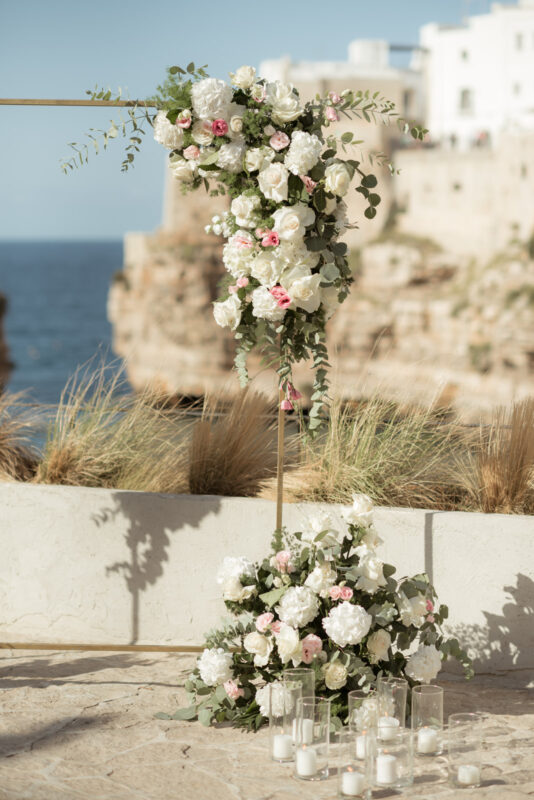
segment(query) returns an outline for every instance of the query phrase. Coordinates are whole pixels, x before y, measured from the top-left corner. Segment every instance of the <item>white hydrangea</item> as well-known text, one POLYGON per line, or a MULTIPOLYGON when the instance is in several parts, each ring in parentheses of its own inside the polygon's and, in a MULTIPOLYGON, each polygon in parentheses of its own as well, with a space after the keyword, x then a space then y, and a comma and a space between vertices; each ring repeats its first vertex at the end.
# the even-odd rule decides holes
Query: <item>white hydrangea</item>
POLYGON ((282 682, 275 681, 256 690, 255 700, 259 707, 260 712, 264 717, 268 717, 271 709, 272 716, 279 717, 291 711, 293 702, 291 692, 285 688, 282 682), (272 709, 269 708, 270 704, 269 696, 271 696, 272 709))
POLYGON ((227 327, 235 331, 241 320, 242 311, 241 308, 241 302, 237 294, 233 294, 223 301, 215 302, 213 305, 214 318, 217 324, 222 327, 227 327))
POLYGON ((321 275, 317 273, 312 274, 308 268, 304 267, 296 267, 284 273, 280 280, 281 284, 291 298, 294 305, 309 312, 314 312, 319 308, 321 301, 321 293, 320 289, 321 275))
POLYGON ((388 631, 381 628, 370 635, 367 641, 367 648, 370 655, 370 662, 374 664, 386 659, 391 645, 391 637, 388 631))
POLYGON ((207 649, 207 647, 197 661, 201 679, 207 686, 217 686, 229 680, 233 677, 232 664, 232 655, 220 648, 207 649))
POLYGON ((255 317, 272 322, 277 322, 282 320, 286 313, 286 309, 280 307, 274 297, 270 294, 269 289, 265 286, 261 286, 252 291, 252 312, 255 317))
POLYGON ((226 556, 224 559, 216 575, 216 580, 219 585, 223 585, 230 578, 237 578, 239 579, 243 577, 255 579, 256 573, 254 565, 250 560, 243 556, 239 557, 226 556))
POLYGON ((367 613, 363 607, 344 601, 331 609, 328 617, 322 619, 322 624, 324 629, 329 637, 340 647, 344 647, 348 644, 354 645, 359 644, 369 631, 372 621, 372 617, 367 613))
POLYGON ((406 675, 416 681, 422 683, 429 683, 439 674, 441 667, 441 654, 434 645, 426 645, 422 644, 415 653, 410 656, 405 671, 406 675))
POLYGON ((400 590, 396 601, 402 623, 407 627, 412 625, 419 629, 424 623, 427 612, 426 597, 418 593, 415 597, 409 598, 400 590))
POLYGON ((309 587, 322 598, 328 597, 330 588, 337 582, 337 574, 332 568, 329 562, 326 561, 322 563, 318 563, 312 571, 307 577, 304 584, 309 587))
POLYGON ((233 199, 230 207, 231 213, 235 216, 237 225, 243 228, 251 228, 255 226, 255 213, 261 202, 259 197, 255 195, 249 196, 242 194, 233 199))
POLYGON ((154 139, 165 147, 171 150, 175 149, 179 149, 183 146, 184 138, 183 130, 179 127, 170 123, 166 115, 166 111, 158 111, 153 124, 154 135, 154 139))
POLYGON ((291 137, 291 143, 288 151, 285 157, 284 162, 288 170, 296 175, 307 174, 315 165, 318 161, 323 145, 317 136, 303 131, 294 131, 291 137))
POLYGON ((207 78, 193 84, 191 91, 192 105, 197 116, 205 120, 207 119, 212 120, 219 118, 225 118, 228 114, 228 110, 233 98, 233 89, 223 81, 213 78, 207 78))
POLYGON ((297 240, 293 241, 281 241, 278 250, 282 253, 287 265, 294 267, 305 267, 311 270, 317 265, 320 259, 319 254, 308 250, 306 246, 302 240, 297 240))
POLYGON ((282 623, 279 631, 276 635, 276 644, 282 663, 285 664, 290 660, 295 668, 301 663, 303 650, 299 637, 298 631, 286 623, 282 623))
POLYGON ((266 103, 272 106, 272 118, 274 122, 282 125, 298 118, 302 112, 298 96, 291 85, 276 81, 267 84, 266 93, 266 103))
POLYGON ((356 588, 373 595, 377 589, 386 585, 386 580, 383 574, 383 562, 378 558, 373 550, 363 544, 354 549, 359 558, 359 563, 353 567, 353 572, 359 576, 356 584, 356 588))
POLYGON ((353 503, 352 506, 343 508, 342 515, 348 524, 365 527, 371 526, 372 521, 374 505, 370 497, 365 494, 352 494, 353 503))
POLYGON ((246 651, 254 655, 254 665, 259 667, 268 665, 270 655, 273 648, 273 642, 272 638, 267 637, 257 631, 252 631, 245 636, 243 640, 243 645, 246 651))
POLYGON ((252 264, 254 257, 254 252, 252 248, 253 240, 252 236, 246 231, 240 230, 230 238, 223 248, 222 260, 227 270, 232 274, 234 278, 245 277, 250 275, 252 264), (239 245, 239 241, 250 241, 250 247, 239 245))
POLYGON ((297 628, 303 627, 308 624, 317 616, 319 609, 319 604, 317 596, 309 587, 303 586, 297 587, 290 587, 282 597, 276 611, 280 619, 292 627, 297 628))
POLYGON ((236 174, 243 170, 243 162, 246 150, 246 146, 242 137, 236 137, 234 140, 226 144, 222 145, 218 152, 217 164, 222 169, 230 172, 236 174))

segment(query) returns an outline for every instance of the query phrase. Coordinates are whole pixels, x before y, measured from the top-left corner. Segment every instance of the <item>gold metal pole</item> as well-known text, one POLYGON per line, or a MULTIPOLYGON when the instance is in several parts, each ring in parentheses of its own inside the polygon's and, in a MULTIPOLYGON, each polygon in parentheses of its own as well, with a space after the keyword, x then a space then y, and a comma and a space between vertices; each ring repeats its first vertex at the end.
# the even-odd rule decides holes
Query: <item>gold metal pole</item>
POLYGON ((29 106, 84 106, 93 107, 97 106, 112 107, 123 107, 144 106, 150 108, 157 107, 145 101, 132 100, 118 101, 108 100, 110 101, 100 100, 72 100, 50 99, 16 99, 0 98, 0 105, 29 106))
POLYGON ((187 646, 133 645, 90 644, 82 643, 75 644, 71 643, 46 643, 16 642, 12 643, 4 642, 0 642, 0 649, 61 651, 68 650, 114 652, 158 652, 181 653, 195 653, 203 651, 204 647, 191 645, 187 646))
POLYGON ((280 388, 279 396, 278 419, 278 447, 277 470, 277 495, 276 518, 276 529, 281 531, 282 525, 283 499, 283 479, 284 457, 284 438, 285 413, 281 405, 284 398, 284 392, 280 388))

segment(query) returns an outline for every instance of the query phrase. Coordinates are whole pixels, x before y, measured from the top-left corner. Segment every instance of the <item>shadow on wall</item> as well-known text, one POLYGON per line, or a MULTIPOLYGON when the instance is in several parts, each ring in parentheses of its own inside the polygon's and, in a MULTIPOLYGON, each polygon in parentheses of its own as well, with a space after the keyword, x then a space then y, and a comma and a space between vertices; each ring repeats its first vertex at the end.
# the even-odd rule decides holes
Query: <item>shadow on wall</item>
POLYGON ((114 563, 106 568, 106 574, 116 573, 122 574, 131 597, 131 631, 130 644, 136 644, 139 638, 140 605, 142 592, 149 586, 154 585, 163 574, 165 563, 168 559, 168 549, 171 542, 170 536, 178 535, 181 528, 198 528, 203 518, 212 513, 218 513, 220 506, 220 498, 213 496, 202 496, 197 503, 191 497, 191 502, 180 504, 184 516, 176 521, 171 530, 168 525, 169 515, 167 511, 169 502, 176 502, 176 496, 153 494, 152 502, 148 502, 144 493, 121 491, 113 493, 114 506, 103 509, 92 517, 98 527, 111 523, 118 518, 123 517, 129 521, 125 538, 130 560, 114 563))

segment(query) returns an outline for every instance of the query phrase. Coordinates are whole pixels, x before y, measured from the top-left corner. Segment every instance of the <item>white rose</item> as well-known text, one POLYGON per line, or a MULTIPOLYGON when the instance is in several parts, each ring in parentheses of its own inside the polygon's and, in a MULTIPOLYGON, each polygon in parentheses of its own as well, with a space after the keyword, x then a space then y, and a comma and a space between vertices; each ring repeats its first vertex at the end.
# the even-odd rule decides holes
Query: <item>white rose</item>
POLYGON ((271 125, 267 125, 264 129, 263 134, 264 132, 264 135, 270 138, 275 132, 276 134, 276 129, 275 127, 271 125))
POLYGON ((255 666, 267 666, 273 646, 272 639, 268 638, 257 631, 253 631, 245 636, 243 641, 243 645, 246 651, 254 655, 254 662, 255 666))
MULTIPOLYGON (((307 227, 313 224, 315 220, 315 212, 307 205, 300 202, 291 206, 284 206, 276 210, 273 215, 274 221, 273 230, 277 232, 281 240, 290 241, 295 241, 303 238, 307 227)), ((280 167, 285 170, 287 176, 287 170, 278 163, 274 163, 269 169, 280 167)), ((264 170, 260 175, 261 180, 261 176, 268 170, 264 170)), ((287 187, 287 177, 286 178, 286 189, 287 187)))
POLYGON ((259 197, 255 196, 248 196, 241 194, 232 201, 230 208, 232 213, 236 217, 236 222, 240 227, 247 228, 251 228, 255 226, 254 218, 254 214, 261 202, 259 197))
POLYGON ((272 322, 277 322, 282 320, 286 313, 286 309, 279 307, 277 301, 270 293, 268 288, 264 286, 260 286, 252 292, 252 303, 253 305, 252 312, 255 317, 272 322))
POLYGON ((216 580, 219 585, 223 585, 228 579, 234 577, 240 579, 244 577, 255 579, 256 575, 256 571, 253 563, 245 557, 233 557, 227 556, 224 559, 216 575, 216 580))
POLYGON ((302 542, 307 543, 314 543, 317 536, 321 533, 328 531, 327 535, 320 541, 321 546, 326 547, 333 546, 342 542, 345 536, 337 530, 336 523, 331 515, 325 511, 318 511, 317 513, 307 518, 303 527, 302 536, 302 542))
POLYGON ((282 682, 275 681, 256 690, 255 700, 263 717, 269 717, 271 715, 275 717, 280 717, 292 710, 292 699, 291 692, 286 690, 282 682), (269 698, 273 707, 269 708, 270 704, 269 698))
POLYGON ((326 197, 326 205, 324 211, 325 215, 333 215, 337 207, 338 202, 336 197, 326 197))
POLYGON ((369 549, 366 545, 361 545, 356 548, 355 552, 359 557, 359 563, 353 567, 353 571, 359 575, 358 580, 355 587, 370 594, 375 593, 378 588, 386 585, 386 581, 383 574, 383 563, 376 555, 373 550, 369 549))
POLYGON ((352 506, 343 509, 341 513, 347 523, 357 526, 367 527, 371 525, 374 506, 371 498, 364 494, 352 494, 353 502, 352 506))
POLYGON ((351 176, 344 163, 337 162, 327 167, 325 173, 325 187, 327 191, 341 197, 347 193, 351 180, 351 176))
POLYGON ((223 81, 213 78, 207 78, 193 84, 191 91, 192 105, 196 115, 202 119, 209 119, 224 118, 227 113, 228 107, 231 103, 233 98, 233 89, 223 81))
POLYGON ((243 170, 243 161, 246 150, 246 146, 242 138, 237 138, 229 143, 222 145, 218 152, 218 156, 217 163, 220 168, 236 174, 243 170))
POLYGON ((264 146, 259 148, 253 148, 248 150, 245 156, 245 163, 246 169, 250 172, 259 171, 267 167, 271 163, 275 156, 275 152, 269 147, 264 146))
POLYGON ((254 596, 256 593, 256 587, 253 585, 243 586, 240 580, 236 577, 232 577, 227 580, 223 586, 223 600, 239 603, 254 596))
POLYGON ((282 275, 281 280, 281 284, 290 296, 293 304, 309 312, 314 312, 319 308, 321 301, 321 294, 320 290, 321 274, 315 274, 313 276, 307 268, 299 267, 295 267, 282 275))
POLYGON ((303 131, 294 131, 291 137, 291 143, 288 151, 285 157, 284 162, 289 171, 296 175, 307 174, 315 165, 318 161, 323 145, 317 136, 303 131))
POLYGON ((222 327, 228 327, 232 330, 236 330, 241 320, 241 302, 236 294, 233 294, 224 301, 220 302, 215 302, 213 311, 215 320, 218 325, 222 327))
POLYGON ((367 648, 370 655, 370 662, 375 664, 379 661, 387 659, 389 649, 391 645, 391 636, 385 629, 378 629, 367 639, 367 648))
POLYGON ((221 648, 215 649, 205 649, 197 661, 201 679, 207 686, 217 686, 229 680, 233 677, 232 664, 232 655, 221 648))
POLYGON ((295 267, 304 267, 310 270, 318 264, 320 257, 318 253, 308 250, 303 240, 298 240, 292 241, 282 240, 278 248, 283 255, 288 266, 295 267))
POLYGON ((319 609, 318 599, 315 593, 309 588, 304 586, 298 587, 290 587, 280 600, 280 604, 276 607, 276 611, 280 619, 284 622, 293 627, 303 627, 309 623, 317 616, 319 609))
POLYGON ((276 642, 281 661, 284 664, 291 660, 295 668, 301 663, 302 657, 302 646, 299 637, 298 631, 286 623, 281 623, 279 634, 276 634, 276 642))
POLYGON ((323 664, 322 671, 326 686, 331 690, 337 690, 342 688, 346 684, 347 678, 347 669, 338 661, 323 664))
POLYGON ((254 67, 245 65, 238 68, 235 73, 229 73, 234 85, 244 90, 248 89, 254 84, 256 77, 256 71, 254 67))
POLYGON ((153 124, 154 138, 157 142, 169 149, 178 149, 182 147, 184 139, 184 135, 183 130, 179 127, 170 123, 166 115, 166 111, 158 111, 153 124))
POLYGON ((241 133, 243 129, 243 123, 242 116, 235 115, 230 118, 229 128, 232 133, 241 133))
POLYGON ((196 160, 186 160, 179 156, 172 157, 170 162, 172 171, 174 177, 184 183, 191 183, 196 177, 198 169, 196 160))
POLYGON ((322 624, 324 629, 329 637, 340 647, 344 647, 348 644, 354 645, 359 644, 369 631, 372 621, 372 617, 367 613, 363 607, 344 601, 331 609, 328 617, 322 619, 322 624))
POLYGON ((325 319, 330 319, 337 310, 340 304, 338 299, 339 293, 339 289, 334 286, 329 286, 321 289, 321 304, 325 311, 325 319))
POLYGON ((302 112, 299 99, 292 86, 278 81, 267 84, 266 95, 266 102, 272 106, 272 118, 275 123, 282 124, 292 121, 298 118, 302 112))
POLYGON ((266 198, 278 202, 287 201, 288 193, 288 179, 289 173, 283 164, 279 162, 274 162, 263 168, 260 172, 258 178, 259 187, 266 198))
POLYGON ((420 645, 417 651, 409 657, 405 671, 406 675, 416 681, 422 683, 430 683, 431 680, 435 679, 441 668, 441 655, 434 645, 420 645))
POLYGON ((212 130, 210 121, 201 120, 197 120, 193 125, 191 129, 191 134, 194 141, 199 145, 206 147, 213 141, 214 136, 212 130))
POLYGON ((397 605, 402 623, 406 627, 412 626, 419 628, 424 624, 427 612, 426 601, 426 597, 419 593, 415 597, 409 598, 400 590, 397 600, 397 605))
POLYGON ((309 587, 322 598, 328 597, 330 588, 336 583, 337 577, 336 572, 332 570, 330 563, 325 561, 321 564, 317 564, 313 570, 308 576, 305 581, 305 585, 309 587))
POLYGON ((256 279, 264 286, 271 288, 279 283, 282 270, 282 265, 274 252, 262 252, 252 261, 251 275, 256 279))

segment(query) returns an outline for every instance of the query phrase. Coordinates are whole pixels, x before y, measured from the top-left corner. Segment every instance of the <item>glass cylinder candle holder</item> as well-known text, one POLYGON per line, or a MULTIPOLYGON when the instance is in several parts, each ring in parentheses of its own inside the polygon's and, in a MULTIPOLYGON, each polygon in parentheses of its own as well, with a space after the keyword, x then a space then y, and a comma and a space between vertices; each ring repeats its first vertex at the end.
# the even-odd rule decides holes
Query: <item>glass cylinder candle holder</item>
POLYGON ((355 753, 357 760, 361 762, 366 759, 368 748, 372 746, 374 742, 374 733, 377 727, 378 713, 378 699, 375 689, 369 691, 355 690, 348 693, 348 720, 349 728, 355 735, 355 753))
POLYGON ((457 788, 476 788, 481 785, 482 771, 481 716, 475 713, 459 713, 448 716, 448 766, 450 783, 457 788))
POLYGON ((378 739, 382 738, 386 741, 396 733, 395 729, 405 727, 408 682, 404 679, 395 677, 380 677, 377 684, 378 704, 378 739))
POLYGON ((295 747, 295 768, 294 773, 296 777, 303 780, 316 781, 323 780, 328 777, 328 762, 329 758, 331 703, 330 699, 302 697, 297 700, 297 713, 295 747))
POLYGON ((269 685, 269 744, 271 759, 279 763, 285 763, 294 761, 294 732, 296 728, 296 718, 298 707, 298 702, 301 698, 301 685, 297 684, 287 686, 282 682, 274 682, 269 685))
POLYGON ((367 800, 371 798, 373 774, 374 742, 374 733, 369 733, 368 745, 361 759, 357 757, 357 743, 358 733, 349 727, 338 732, 336 739, 336 753, 337 781, 338 785, 337 794, 338 798, 363 798, 367 800))
POLYGON ((411 730, 398 727, 388 741, 382 741, 377 737, 373 772, 374 776, 374 786, 379 789, 401 789, 412 784, 414 779, 413 770, 413 735, 411 730))
POLYGON ((292 668, 283 670, 282 677, 283 681, 299 682, 301 685, 301 691, 302 697, 315 697, 315 671, 311 668, 292 668))
POLYGON ((440 686, 429 685, 413 686, 412 693, 412 730, 414 734, 414 747, 417 755, 426 756, 434 756, 443 752, 443 690, 440 686))

